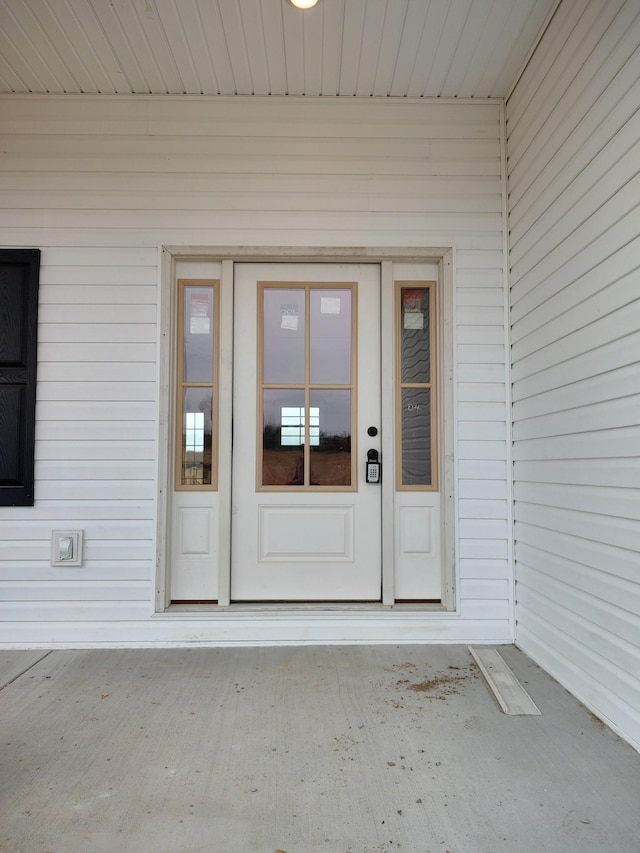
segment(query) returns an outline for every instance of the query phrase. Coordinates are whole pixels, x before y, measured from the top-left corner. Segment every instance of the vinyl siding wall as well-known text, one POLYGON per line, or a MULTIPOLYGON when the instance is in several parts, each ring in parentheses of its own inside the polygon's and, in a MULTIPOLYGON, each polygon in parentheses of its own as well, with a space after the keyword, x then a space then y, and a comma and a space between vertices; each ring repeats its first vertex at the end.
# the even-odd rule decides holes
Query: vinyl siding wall
POLYGON ((35 508, 0 510, 1 641, 19 644, 376 640, 509 641, 513 628, 509 567, 506 402, 502 115, 500 103, 253 98, 217 99, 178 97, 10 96, 0 99, 0 244, 42 248, 35 508), (299 615, 207 617, 154 615, 158 454, 160 245, 212 246, 402 246, 455 248, 457 416, 458 614, 379 616, 321 614, 315 627, 299 615), (50 531, 63 528, 85 530, 85 563, 81 569, 50 568, 50 531))
POLYGON ((517 643, 630 741, 640 748, 640 315, 640 7, 638 2, 564 0, 507 104, 507 142, 509 179, 517 643))

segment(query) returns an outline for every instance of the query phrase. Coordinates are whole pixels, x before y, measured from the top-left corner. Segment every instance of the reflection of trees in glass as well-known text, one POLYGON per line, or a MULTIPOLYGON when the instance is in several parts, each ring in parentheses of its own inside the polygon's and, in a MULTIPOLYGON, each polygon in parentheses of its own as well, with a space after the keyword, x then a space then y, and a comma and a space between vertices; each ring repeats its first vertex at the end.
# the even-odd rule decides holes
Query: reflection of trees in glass
POLYGON ((321 431, 320 434, 320 443, 318 447, 314 448, 314 452, 330 452, 334 453, 341 452, 351 452, 351 435, 345 432, 335 434, 331 434, 321 431))
POLYGON ((279 425, 271 424, 265 424, 263 432, 263 447, 267 450, 281 450, 281 429, 279 425))
MULTIPOLYGON (((351 436, 347 433, 330 434, 321 431, 319 435, 319 444, 313 446, 314 452, 351 452, 351 436)), ((265 424, 263 431, 263 448, 266 450, 281 450, 298 449, 304 445, 304 439, 300 443, 295 445, 288 443, 282 445, 281 434, 281 426, 273 424, 265 424)))

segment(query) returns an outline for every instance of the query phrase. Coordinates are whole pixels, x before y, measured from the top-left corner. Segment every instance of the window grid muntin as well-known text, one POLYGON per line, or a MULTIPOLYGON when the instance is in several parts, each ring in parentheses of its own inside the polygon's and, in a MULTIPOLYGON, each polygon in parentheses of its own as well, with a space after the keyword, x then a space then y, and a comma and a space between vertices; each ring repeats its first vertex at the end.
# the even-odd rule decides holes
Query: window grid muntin
POLYGON ((357 336, 357 282, 258 282, 257 295, 258 319, 257 373, 256 472, 256 491, 357 491, 357 421, 356 400, 357 378, 356 370, 357 336), (351 394, 351 407, 350 486, 336 485, 323 486, 310 484, 310 442, 309 423, 305 417, 304 472, 304 486, 263 485, 263 435, 264 427, 263 396, 265 390, 303 390, 305 412, 310 411, 310 393, 317 390, 349 390, 351 394), (305 290, 305 358, 304 383, 264 383, 264 293, 268 290, 305 290), (351 382, 342 384, 310 383, 310 372, 311 292, 318 290, 334 291, 349 290, 350 296, 351 382))

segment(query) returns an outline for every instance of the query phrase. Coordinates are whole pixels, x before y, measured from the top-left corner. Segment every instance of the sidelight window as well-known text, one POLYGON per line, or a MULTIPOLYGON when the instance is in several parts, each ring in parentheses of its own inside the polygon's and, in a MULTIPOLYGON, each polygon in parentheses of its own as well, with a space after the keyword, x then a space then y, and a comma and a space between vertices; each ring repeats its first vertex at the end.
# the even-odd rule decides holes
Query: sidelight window
POLYGON ((435 282, 396 282, 396 408, 397 454, 396 466, 398 490, 437 491, 437 470, 435 449, 436 433, 436 381, 435 312, 435 282))
POLYGON ((178 285, 178 326, 177 343, 176 489, 181 490, 212 490, 216 489, 217 403, 217 351, 218 347, 217 320, 218 282, 203 280, 179 280, 178 285))

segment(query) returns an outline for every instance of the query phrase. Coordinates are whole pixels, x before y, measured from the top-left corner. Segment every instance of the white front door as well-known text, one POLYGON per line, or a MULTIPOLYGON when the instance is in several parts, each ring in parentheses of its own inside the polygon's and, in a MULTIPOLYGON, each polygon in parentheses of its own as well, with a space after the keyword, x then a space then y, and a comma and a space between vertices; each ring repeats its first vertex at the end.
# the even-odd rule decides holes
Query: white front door
POLYGON ((381 485, 366 481, 367 451, 380 449, 380 266, 375 264, 296 264, 240 263, 234 266, 234 352, 231 601, 379 601, 381 597, 381 485))

